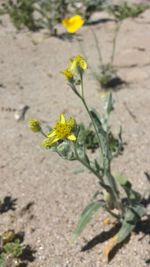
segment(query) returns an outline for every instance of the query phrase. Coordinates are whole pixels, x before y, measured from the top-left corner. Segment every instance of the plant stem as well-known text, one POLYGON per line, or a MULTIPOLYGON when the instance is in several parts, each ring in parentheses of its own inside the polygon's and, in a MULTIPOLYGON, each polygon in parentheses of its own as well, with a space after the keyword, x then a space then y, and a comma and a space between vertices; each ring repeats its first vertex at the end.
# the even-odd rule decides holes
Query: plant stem
MULTIPOLYGON (((102 176, 101 176, 88 164, 87 163, 87 162, 80 158, 80 157, 77 151, 76 145, 74 142, 74 146, 76 157, 76 159, 87 168, 96 176, 98 177, 100 185, 101 185, 101 187, 105 188, 105 190, 111 194, 110 189, 104 182, 102 176)), ((114 217, 118 220, 120 219, 120 215, 118 215, 111 211, 112 210, 108 208, 110 207, 106 208, 107 212, 108 212, 114 217)))
MULTIPOLYGON (((103 145, 103 141, 102 137, 101 139, 95 123, 95 122, 92 117, 86 102, 84 98, 80 95, 80 99, 81 99, 83 103, 85 108, 87 111, 92 123, 96 133, 100 149, 100 153, 101 153, 103 160, 103 162, 104 176, 107 177, 107 182, 104 182, 105 187, 107 186, 106 192, 107 190, 113 198, 114 206, 118 206, 116 207, 122 210, 122 206, 120 201, 118 200, 119 198, 119 192, 114 178, 111 173, 111 164, 110 160, 108 144, 109 144, 108 135, 108 128, 107 131, 107 139, 103 145), (108 190, 108 186, 110 189, 112 190, 108 190)), ((83 82, 82 81, 81 86, 83 86, 83 82)), ((97 177, 97 174, 96 175, 97 177)))
POLYGON ((121 26, 121 22, 117 22, 117 24, 114 37, 113 40, 113 44, 112 53, 110 61, 110 65, 112 66, 114 62, 114 60, 116 49, 116 44, 119 31, 121 26))
POLYGON ((90 118, 93 126, 95 130, 97 137, 100 149, 101 154, 100 152, 100 154, 103 156, 102 150, 102 146, 100 138, 98 132, 97 128, 92 116, 91 115, 90 111, 86 103, 85 99, 81 98, 82 102, 83 103, 86 110, 87 111, 90 118))
POLYGON ((93 173, 99 180, 100 185, 108 191, 109 191, 109 189, 107 185, 106 186, 103 180, 103 177, 96 172, 85 160, 81 159, 77 151, 76 145, 74 142, 74 147, 75 151, 76 159, 81 163, 88 169, 89 169, 89 171, 93 173))
POLYGON ((93 35, 94 38, 97 51, 100 64, 101 65, 103 66, 103 60, 100 46, 99 45, 98 39, 94 30, 91 29, 91 31, 93 35))

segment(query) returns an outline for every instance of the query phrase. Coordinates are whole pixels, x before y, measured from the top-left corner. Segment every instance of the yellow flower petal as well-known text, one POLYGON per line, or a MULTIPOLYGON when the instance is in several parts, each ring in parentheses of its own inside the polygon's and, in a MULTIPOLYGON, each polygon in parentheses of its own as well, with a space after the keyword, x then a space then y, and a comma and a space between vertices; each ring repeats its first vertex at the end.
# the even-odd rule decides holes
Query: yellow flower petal
POLYGON ((62 114, 60 114, 60 118, 59 121, 61 124, 65 124, 66 121, 64 115, 62 114))
POLYGON ((47 138, 43 140, 42 145, 42 146, 46 148, 50 148, 52 145, 53 144, 59 140, 60 139, 56 136, 52 138, 47 138))
POLYGON ((71 134, 66 138, 71 141, 76 141, 76 136, 74 134, 71 134))
POLYGON ((62 22, 63 25, 67 28, 67 32, 71 33, 75 33, 84 23, 84 21, 82 17, 78 15, 76 15, 70 18, 65 18, 62 22))
POLYGON ((76 137, 72 132, 72 131, 75 125, 75 120, 73 118, 65 119, 64 115, 62 114, 60 114, 59 120, 57 122, 54 128, 47 134, 47 138, 44 139, 42 143, 42 144, 45 148, 49 148, 56 142, 63 139, 67 139, 73 141, 77 140, 76 139, 76 137))
POLYGON ((70 60, 69 67, 69 69, 73 72, 75 72, 77 68, 79 68, 83 70, 86 70, 87 68, 87 63, 85 59, 80 55, 78 55, 76 56, 70 60))
POLYGON ((61 72, 61 73, 65 75, 66 79, 69 80, 73 78, 74 74, 69 68, 66 68, 65 70, 61 72))
POLYGON ((72 129, 75 125, 75 120, 73 118, 69 118, 67 121, 67 123, 72 129))
POLYGON ((48 138, 54 138, 52 137, 56 136, 56 132, 54 128, 53 130, 52 130, 47 134, 48 138))
POLYGON ((64 18, 62 22, 63 26, 68 27, 68 26, 70 19, 68 18, 64 18))
POLYGON ((87 64, 85 60, 83 59, 81 59, 80 62, 80 67, 84 70, 88 69, 87 68, 87 64))

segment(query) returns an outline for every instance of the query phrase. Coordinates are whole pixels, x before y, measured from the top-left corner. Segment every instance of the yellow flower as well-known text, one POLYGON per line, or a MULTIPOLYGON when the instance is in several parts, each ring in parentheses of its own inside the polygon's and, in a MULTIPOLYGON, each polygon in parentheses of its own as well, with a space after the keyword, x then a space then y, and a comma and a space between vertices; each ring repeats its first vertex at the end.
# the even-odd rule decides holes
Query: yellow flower
POLYGON ((74 74, 69 68, 68 66, 64 71, 60 72, 63 74, 64 74, 67 80, 71 80, 73 78, 74 74))
POLYGON ((84 23, 84 21, 82 17, 78 15, 75 15, 75 16, 68 18, 64 18, 62 22, 63 25, 67 28, 67 32, 71 33, 75 33, 84 23))
POLYGON ((42 144, 45 148, 50 148, 52 144, 53 144, 62 139, 67 139, 71 141, 76 141, 76 137, 72 132, 73 127, 74 129, 75 124, 75 120, 72 118, 70 118, 66 120, 63 114, 61 114, 60 117, 55 126, 48 134, 46 140, 45 138, 42 144))
POLYGON ((80 55, 78 55, 76 56, 70 60, 69 68, 71 72, 72 71, 73 72, 77 70, 75 69, 79 69, 78 68, 84 71, 85 70, 87 69, 87 63, 85 59, 80 55))
POLYGON ((31 119, 28 124, 29 128, 34 132, 40 132, 41 130, 40 122, 36 119, 31 119))

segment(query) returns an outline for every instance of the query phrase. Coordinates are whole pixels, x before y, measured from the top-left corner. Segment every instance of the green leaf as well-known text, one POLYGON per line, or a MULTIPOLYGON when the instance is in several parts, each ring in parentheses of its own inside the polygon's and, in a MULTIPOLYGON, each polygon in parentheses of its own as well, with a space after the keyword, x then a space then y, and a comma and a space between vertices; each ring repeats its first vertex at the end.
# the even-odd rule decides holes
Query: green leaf
POLYGON ((141 205, 136 205, 127 210, 121 227, 118 233, 117 232, 118 239, 117 239, 119 244, 120 243, 126 239, 135 227, 137 223, 137 221, 141 219, 145 212, 145 208, 141 205))
POLYGON ((118 244, 122 242, 128 237, 135 227, 135 225, 133 224, 127 223, 129 222, 124 221, 118 233, 117 234, 117 242, 118 244))
POLYGON ((104 108, 107 113, 108 114, 109 114, 113 111, 114 107, 114 102, 112 97, 112 93, 108 93, 110 94, 106 94, 106 96, 104 96, 104 108))
POLYGON ((107 243, 107 244, 104 249, 103 252, 104 255, 108 262, 109 260, 109 256, 111 251, 115 248, 117 244, 122 243, 128 237, 135 227, 138 220, 142 217, 145 212, 145 210, 143 206, 141 205, 136 205, 135 207, 129 208, 128 208, 126 212, 123 220, 122 223, 121 227, 117 234, 110 239, 107 243))
MULTIPOLYGON (((139 219, 141 219, 145 212, 145 209, 143 205, 139 204, 138 205, 134 205, 130 207, 129 208, 130 214, 128 214, 128 222, 130 222, 136 224, 139 219)), ((126 222, 127 220, 127 215, 126 217, 126 222)))
POLYGON ((131 185, 132 186, 130 182, 129 182, 125 176, 119 175, 115 177, 118 183, 123 187, 128 187, 126 188, 131 189, 131 185))
POLYGON ((15 257, 17 257, 21 256, 23 252, 23 248, 21 244, 20 245, 20 241, 21 240, 17 239, 13 242, 10 242, 5 245, 4 246, 4 251, 6 254, 10 254, 15 257))
POLYGON ((109 149, 111 153, 111 156, 114 157, 115 157, 122 153, 122 152, 124 148, 124 143, 122 141, 121 132, 121 128, 119 133, 118 136, 119 137, 115 137, 111 131, 109 131, 108 139, 109 143, 109 149))
POLYGON ((90 113, 97 127, 99 133, 101 137, 107 138, 106 137, 106 133, 103 127, 103 125, 101 121, 101 119, 98 113, 93 109, 92 110, 91 108, 90 113))
POLYGON ((74 151, 74 147, 72 143, 66 140, 65 140, 59 144, 58 145, 53 147, 53 150, 59 154, 62 158, 69 160, 74 160, 76 159, 74 151))
POLYGON ((75 230, 74 234, 73 239, 75 239, 79 236, 86 226, 91 220, 94 214, 95 213, 99 210, 97 209, 104 208, 105 206, 105 202, 103 201, 99 201, 95 202, 92 202, 84 209, 82 213, 78 224, 75 230))
POLYGON ((90 165, 90 162, 88 157, 86 153, 85 146, 84 145, 80 145, 77 143, 75 144, 76 148, 76 151, 79 158, 87 164, 90 165))
POLYGON ((145 188, 143 195, 144 199, 146 195, 148 198, 150 195, 150 188, 146 189, 145 188))
POLYGON ((6 267, 6 263, 4 253, 1 253, 0 256, 0 267, 6 267))
POLYGON ((115 177, 116 180, 125 191, 129 200, 134 203, 140 202, 141 200, 141 194, 132 189, 132 184, 126 179, 127 178, 121 175, 115 177))

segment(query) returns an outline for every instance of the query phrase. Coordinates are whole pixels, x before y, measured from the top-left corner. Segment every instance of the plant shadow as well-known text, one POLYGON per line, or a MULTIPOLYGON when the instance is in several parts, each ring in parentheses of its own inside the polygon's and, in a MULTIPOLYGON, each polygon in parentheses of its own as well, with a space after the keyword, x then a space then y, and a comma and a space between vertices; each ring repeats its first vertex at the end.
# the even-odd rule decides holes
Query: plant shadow
MULTIPOLYGON (((18 267, 27 267, 29 262, 33 262, 35 259, 36 258, 34 254, 36 253, 36 250, 34 249, 29 245, 24 245, 22 253, 20 257, 19 258, 21 262, 20 262, 18 267)), ((25 233, 23 232, 19 232, 15 234, 15 239, 19 239, 20 243, 23 243, 24 241, 25 233)))
POLYGON ((150 265, 150 259, 149 259, 144 262, 148 265, 150 265))
POLYGON ((13 198, 10 196, 6 196, 0 204, 0 212, 1 214, 6 212, 10 210, 14 210, 12 211, 16 210, 16 206, 17 198, 13 198))
MULTIPOLYGON (((120 224, 120 223, 116 224, 112 227, 112 228, 107 231, 104 231, 100 234, 95 237, 91 240, 83 247, 82 247, 81 251, 83 252, 87 251, 91 249, 97 245, 106 241, 113 237, 119 230, 121 225, 120 224)), ((116 254, 123 246, 123 245, 128 243, 130 239, 130 236, 120 244, 116 245, 112 250, 109 255, 109 262, 113 259, 116 254)))
POLYGON ((115 19, 111 18, 101 18, 103 19, 91 20, 87 21, 85 24, 85 26, 94 25, 100 24, 104 24, 110 22, 116 22, 118 21, 114 18, 115 19))
POLYGON ((103 88, 108 91, 110 90, 114 91, 118 91, 123 88, 124 85, 127 85, 127 82, 122 79, 118 76, 117 76, 113 78, 107 83, 107 85, 103 88))
POLYGON ((23 251, 23 253, 21 257, 19 258, 23 261, 32 262, 35 260, 35 256, 34 255, 36 252, 36 250, 32 249, 30 245, 26 245, 23 251))
MULTIPOLYGON (((82 247, 81 250, 83 252, 90 250, 97 245, 106 241, 113 237, 119 230, 121 226, 119 222, 118 224, 116 224, 110 229, 108 231, 104 231, 98 235, 94 237, 94 238, 87 242, 87 244, 82 247)), ((146 235, 150 235, 150 215, 146 215, 146 218, 145 218, 137 223, 135 228, 134 231, 138 236, 139 233, 143 233, 143 234, 142 238, 139 238, 138 241, 141 241, 146 235)), ((110 253, 109 257, 109 261, 111 261, 119 250, 126 244, 130 241, 130 234, 123 242, 115 246, 110 253)), ((147 198, 143 198, 142 203, 146 209, 150 202, 150 196, 146 199, 147 198)), ((150 259, 148 259, 144 261, 146 264, 150 264, 150 259)))
MULTIPOLYGON (((140 238, 139 239, 140 242, 146 235, 150 236, 150 215, 147 215, 147 218, 137 224, 135 229, 135 233, 138 234, 141 232, 142 232, 143 236, 140 238)), ((150 258, 146 260, 145 259, 145 264, 149 265, 150 263, 150 258)), ((150 204, 150 200, 149 198, 149 202, 150 204)), ((150 245, 150 242, 149 243, 150 245)))
POLYGON ((76 40, 80 42, 83 40, 82 36, 78 33, 73 34, 65 32, 63 33, 57 34, 57 36, 56 37, 61 40, 63 41, 67 41, 72 42, 76 41, 76 40))
POLYGON ((85 245, 83 246, 81 250, 82 252, 87 251, 91 249, 97 245, 104 242, 115 235, 118 231, 120 227, 120 224, 116 224, 116 225, 112 227, 112 228, 107 231, 103 231, 103 232, 96 236, 92 239, 85 245))

